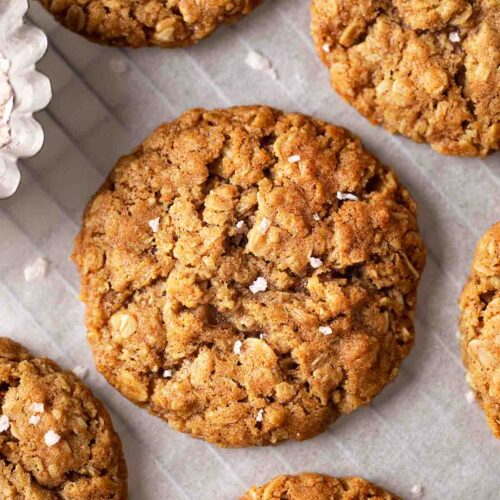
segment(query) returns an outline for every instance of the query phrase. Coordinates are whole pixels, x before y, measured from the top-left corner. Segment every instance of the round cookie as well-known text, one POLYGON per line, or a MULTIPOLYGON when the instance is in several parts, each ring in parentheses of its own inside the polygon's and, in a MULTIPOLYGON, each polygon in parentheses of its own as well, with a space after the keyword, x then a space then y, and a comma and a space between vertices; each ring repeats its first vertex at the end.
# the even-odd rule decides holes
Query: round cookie
POLYGON ((74 374, 62 370, 55 363, 45 358, 34 358, 22 346, 7 338, 0 338, 0 402, 0 497, 5 498, 49 500, 53 499, 82 500, 106 499, 121 500, 127 498, 127 472, 120 441, 113 429, 110 417, 103 406, 74 374))
POLYGON ((489 424, 496 438, 500 438, 500 222, 496 222, 483 236, 477 246, 469 279, 463 290, 460 300, 461 317, 460 322, 462 359, 468 371, 467 379, 475 393, 477 400, 484 409, 489 424))
POLYGON ((496 0, 480 0, 473 2, 463 0, 423 1, 399 0, 312 0, 312 33, 320 56, 329 69, 332 86, 341 96, 374 124, 382 124, 389 132, 402 134, 418 142, 428 142, 438 152, 451 155, 482 156, 500 148, 500 3, 496 0))
POLYGON ((127 398, 166 420, 173 428, 224 446, 264 445, 286 439, 304 440, 322 432, 331 421, 369 402, 398 372, 398 367, 411 348, 414 336, 413 321, 416 288, 426 257, 417 226, 415 203, 393 173, 365 151, 359 140, 343 129, 299 114, 286 114, 267 107, 253 106, 211 111, 193 110, 158 128, 132 155, 122 157, 85 212, 73 255, 81 275, 81 296, 86 305, 86 326, 98 369, 127 398))
POLYGON ((159 46, 168 48, 187 46, 195 43, 209 35, 221 24, 234 22, 243 15, 249 14, 262 0, 94 0, 40 0, 42 4, 64 26, 94 42, 116 46, 140 47, 147 46, 159 46))
POLYGON ((285 475, 276 477, 262 486, 254 486, 243 495, 239 500, 266 500, 286 498, 288 500, 353 500, 400 500, 398 497, 359 477, 334 478, 329 476, 311 473, 303 473, 295 476, 285 475))

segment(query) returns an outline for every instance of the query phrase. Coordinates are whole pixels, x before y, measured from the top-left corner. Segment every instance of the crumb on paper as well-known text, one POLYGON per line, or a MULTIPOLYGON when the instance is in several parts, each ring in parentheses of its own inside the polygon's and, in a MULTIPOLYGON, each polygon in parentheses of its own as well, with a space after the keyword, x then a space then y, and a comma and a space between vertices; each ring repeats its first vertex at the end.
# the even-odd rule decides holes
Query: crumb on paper
POLYGON ((171 369, 167 369, 163 371, 163 378, 171 378, 173 373, 171 369))
POLYGON ((320 333, 321 333, 326 336, 333 334, 331 333, 333 332, 331 327, 329 326, 320 326, 319 329, 320 333))
POLYGON ((44 438, 45 444, 50 447, 55 445, 60 441, 61 437, 61 436, 51 429, 47 432, 45 433, 44 438))
POLYGON ((264 410, 262 409, 260 409, 257 414, 256 418, 256 422, 260 422, 259 423, 263 421, 263 416, 264 410))
POLYGON ((470 404, 474 402, 475 398, 474 392, 473 391, 469 391, 465 393, 465 395, 466 401, 470 404))
POLYGON ((296 163, 300 161, 301 160, 301 156, 299 155, 293 155, 289 157, 288 158, 288 162, 291 163, 296 163))
POLYGON ((79 365, 78 365, 74 367, 72 371, 75 375, 81 379, 84 379, 86 376, 88 372, 88 370, 86 367, 79 365))
POLYGON ((9 418, 5 415, 1 415, 0 418, 0 432, 4 432, 8 430, 10 425, 10 423, 9 418))
POLYGON ((44 404, 42 403, 34 402, 29 406, 29 410, 35 413, 44 413, 45 409, 44 408, 44 404))
POLYGON ((110 69, 116 74, 120 74, 118 75, 125 74, 128 70, 128 65, 126 61, 121 58, 115 57, 109 61, 109 65, 110 69))
POLYGON ((263 217, 262 220, 261 220, 258 228, 260 233, 265 234, 269 228, 271 224, 271 221, 265 217, 263 217))
POLYGON ((312 268, 316 269, 322 266, 323 262, 321 259, 314 257, 310 257, 309 260, 309 262, 312 268))
POLYGON ((245 64, 252 69, 257 71, 261 71, 267 73, 272 79, 276 80, 278 79, 278 75, 276 71, 273 67, 270 59, 263 55, 255 51, 251 50, 247 53, 245 60, 245 64))
POLYGON ((456 43, 460 41, 460 36, 458 32, 450 32, 448 38, 449 36, 449 40, 453 43, 456 43))
POLYGON ((39 421, 40 423, 41 417, 38 415, 31 415, 29 419, 29 424, 32 425, 38 425, 39 421))
POLYGON ((336 195, 337 199, 343 201, 347 200, 352 201, 359 201, 359 198, 355 195, 351 193, 348 193, 337 191, 336 195))
POLYGON ((26 282, 30 282, 44 278, 47 272, 48 264, 47 260, 38 256, 32 263, 27 265, 24 269, 24 278, 26 282))
POLYGON ((148 224, 152 231, 155 233, 159 230, 160 218, 158 217, 154 219, 148 221, 148 224))
POLYGON ((417 484, 411 488, 411 492, 414 497, 421 497, 423 493, 423 488, 421 485, 417 484))
POLYGON ((237 340, 234 344, 233 348, 233 352, 238 355, 241 354, 241 350, 242 344, 243 344, 241 340, 237 340))
POLYGON ((461 337, 461 334, 459 330, 458 329, 455 333, 455 337, 458 339, 462 338, 461 337))
POLYGON ((250 291, 254 294, 255 294, 262 291, 266 291, 268 284, 266 279, 262 277, 258 277, 249 287, 250 291))

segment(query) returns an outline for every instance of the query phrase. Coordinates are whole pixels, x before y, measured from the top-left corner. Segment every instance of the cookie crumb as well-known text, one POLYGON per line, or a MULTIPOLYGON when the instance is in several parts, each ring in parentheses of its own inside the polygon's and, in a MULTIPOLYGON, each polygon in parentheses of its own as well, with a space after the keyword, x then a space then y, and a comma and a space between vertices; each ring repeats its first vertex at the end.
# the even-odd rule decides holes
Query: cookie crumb
POLYGON ((320 333, 321 333, 326 336, 333 334, 331 333, 333 332, 331 327, 327 326, 320 326, 319 329, 320 333))
POLYGON ((263 217, 259 225, 259 232, 263 234, 265 234, 269 228, 271 224, 271 221, 265 217, 263 217))
POLYGON ((460 41, 460 36, 458 32, 450 32, 448 37, 451 42, 456 43, 460 41))
POLYGON ((4 432, 8 430, 10 425, 10 423, 9 418, 5 415, 1 415, 0 418, 0 432, 4 432))
POLYGON ((148 221, 148 224, 152 231, 155 233, 157 232, 159 228, 160 218, 158 217, 154 219, 148 221))
POLYGON ((320 217, 319 214, 313 214, 313 219, 316 221, 320 221, 320 217))
POLYGON ((258 277, 249 287, 250 291, 254 294, 255 294, 262 291, 266 291, 268 284, 266 279, 262 277, 258 277))
POLYGON ((60 441, 61 437, 60 435, 59 435, 51 429, 51 430, 45 433, 44 438, 45 444, 50 447, 55 445, 60 441))
POLYGON ((466 401, 470 404, 474 402, 475 398, 474 392, 472 391, 468 391, 465 395, 466 401))
POLYGON ((42 403, 33 402, 29 407, 29 410, 35 413, 44 413, 45 409, 44 408, 44 404, 42 403))
POLYGON ((170 378, 172 377, 172 373, 173 373, 171 369, 167 369, 163 371, 163 378, 170 378))
POLYGON ((309 257, 309 262, 312 268, 316 269, 322 266, 323 262, 321 259, 313 257, 309 257))
POLYGON ((322 47, 323 52, 328 53, 330 53, 331 49, 329 44, 327 43, 325 43, 322 47))
POLYGON ((24 270, 24 278, 26 282, 31 282, 45 277, 47 270, 48 264, 46 260, 40 257, 38 257, 33 263, 26 266, 24 270))
POLYGON ((256 422, 260 422, 259 423, 263 421, 263 416, 264 410, 262 409, 260 409, 257 414, 256 418, 256 422))
POLYGON ((74 367, 72 371, 76 376, 83 380, 86 376, 88 372, 88 370, 86 367, 79 365, 78 365, 74 367))
POLYGON ((32 425, 36 425, 40 422, 41 418, 39 415, 31 415, 29 419, 29 424, 32 425))
POLYGON ((291 163, 296 163, 300 161, 301 160, 301 156, 299 155, 293 155, 289 157, 288 158, 288 162, 291 163))
POLYGON ((243 344, 241 340, 237 340, 234 344, 233 348, 233 352, 238 355, 241 354, 241 350, 242 344, 243 344))
POLYGON ((421 497, 423 493, 423 487, 420 485, 416 484, 411 488, 411 492, 414 497, 421 497))
POLYGON ((359 201, 359 198, 355 195, 350 193, 346 193, 338 191, 337 191, 336 195, 337 199, 343 201, 347 200, 354 201, 359 201))
POLYGON ((128 66, 126 62, 123 59, 114 57, 116 58, 112 58, 109 62, 109 66, 112 71, 116 74, 120 74, 118 75, 125 74, 128 70, 128 66))

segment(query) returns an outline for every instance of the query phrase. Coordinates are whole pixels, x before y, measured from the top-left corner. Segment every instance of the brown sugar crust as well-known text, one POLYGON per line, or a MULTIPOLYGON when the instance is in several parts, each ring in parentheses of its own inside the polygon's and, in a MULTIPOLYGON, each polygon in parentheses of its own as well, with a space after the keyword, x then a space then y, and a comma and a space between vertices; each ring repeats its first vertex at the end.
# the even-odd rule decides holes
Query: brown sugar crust
POLYGON ((53 14, 56 19, 68 28, 95 42, 117 46, 139 47, 146 46, 177 47, 190 45, 209 35, 221 24, 234 22, 243 15, 249 14, 262 0, 40 0, 47 10, 53 14))
POLYGON ((385 491, 381 488, 359 477, 334 478, 329 476, 311 473, 303 473, 295 476, 280 475, 262 486, 254 486, 242 496, 239 500, 278 500, 282 499, 293 500, 399 500, 399 497, 385 491))
POLYGON ((339 416, 367 403, 398 373, 398 366, 412 346, 416 286, 424 264, 424 249, 417 229, 415 203, 393 173, 364 150, 359 140, 343 129, 299 114, 285 114, 267 107, 252 106, 210 111, 195 109, 158 128, 134 153, 121 159, 87 207, 72 256, 81 273, 81 294, 86 306, 86 324, 97 367, 111 383, 129 399, 166 420, 173 428, 228 447, 272 443, 286 439, 302 440, 316 435, 339 416), (357 195, 358 201, 338 200, 337 191, 357 195), (320 267, 312 267, 309 258, 321 259, 320 267), (257 291, 254 284, 264 283, 265 291, 257 291), (323 326, 330 335, 320 333, 323 326))
POLYGON ((418 142, 427 142, 440 153, 465 156, 482 156, 500 148, 500 3, 496 0, 443 0, 312 0, 312 31, 319 54, 329 69, 332 86, 341 96, 374 124, 382 124, 390 133, 400 133, 418 142))
POLYGON ((120 441, 113 429, 109 415, 103 406, 74 374, 61 370, 55 363, 45 358, 34 358, 22 346, 7 338, 0 338, 0 382, 1 419, 8 418, 8 429, 0 431, 0 498, 5 499, 41 499, 93 500, 97 499, 120 500, 127 498, 127 472, 120 441), (50 447, 45 441, 45 433, 54 431, 61 439, 50 447), (32 407, 33 403, 43 405, 42 409, 32 407), (33 417, 39 417, 38 421, 29 421, 33 417))
POLYGON ((483 236, 477 246, 469 279, 462 293, 460 301, 461 317, 460 326, 462 359, 468 371, 468 380, 475 393, 477 400, 484 409, 489 424, 495 436, 500 439, 500 222, 496 222, 483 236))

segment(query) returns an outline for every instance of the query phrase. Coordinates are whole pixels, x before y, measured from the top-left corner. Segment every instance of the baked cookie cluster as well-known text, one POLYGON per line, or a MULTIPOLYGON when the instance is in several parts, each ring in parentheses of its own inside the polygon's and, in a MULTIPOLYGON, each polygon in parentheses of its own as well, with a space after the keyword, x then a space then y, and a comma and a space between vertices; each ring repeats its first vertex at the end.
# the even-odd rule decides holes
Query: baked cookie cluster
POLYGON ((312 0, 312 33, 320 56, 329 69, 332 86, 342 97, 373 123, 383 125, 389 132, 402 134, 418 142, 428 142, 438 152, 451 155, 480 156, 500 149, 500 5, 496 0, 468 1, 464 0, 424 1, 400 0, 312 0))
POLYGON ((39 0, 58 21, 71 30, 84 36, 92 41, 117 46, 140 47, 146 46, 179 47, 193 44, 209 35, 221 24, 234 22, 243 15, 249 14, 262 0, 46 0, 39 0))
POLYGON ((211 111, 193 110, 158 128, 134 153, 121 159, 86 209, 73 255, 81 275, 81 296, 86 305, 87 333, 99 371, 127 398, 166 420, 173 428, 224 446, 262 445, 288 439, 302 440, 316 435, 337 418, 367 403, 396 377, 400 363, 410 350, 414 339, 413 315, 416 289, 426 256, 417 226, 415 203, 393 172, 364 150, 359 140, 343 129, 299 114, 286 114, 267 107, 254 106, 211 111))
POLYGON ((483 407, 489 424, 495 436, 500 439, 500 221, 487 231, 478 243, 472 266, 471 272, 468 282, 464 288, 460 301, 461 317, 460 325, 462 358, 468 371, 468 381, 474 391, 479 404, 483 407))
POLYGON ((74 374, 61 370, 55 363, 45 358, 34 358, 20 345, 7 338, 0 338, 0 497, 7 499, 41 499, 94 500, 98 499, 123 500, 127 498, 127 472, 120 441, 113 429, 109 415, 103 406, 74 374))

